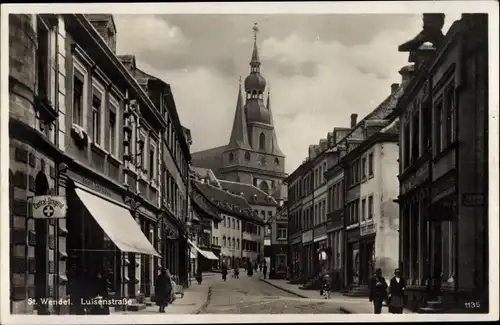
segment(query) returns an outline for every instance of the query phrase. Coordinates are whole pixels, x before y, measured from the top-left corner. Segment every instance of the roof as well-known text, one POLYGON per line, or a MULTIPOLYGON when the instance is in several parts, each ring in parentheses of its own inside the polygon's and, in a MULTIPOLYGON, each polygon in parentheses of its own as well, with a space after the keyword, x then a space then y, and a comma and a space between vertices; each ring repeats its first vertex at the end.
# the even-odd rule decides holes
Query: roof
MULTIPOLYGON (((275 127, 274 129, 273 127, 272 134, 272 146, 273 154, 280 156, 285 157, 284 153, 281 150, 278 144, 277 136, 275 127)), ((269 87, 268 89, 267 104, 266 106, 269 112, 270 116, 270 124, 274 126, 274 121, 271 108, 271 97, 269 87)))
POLYGON ((112 14, 85 14, 85 17, 90 21, 96 21, 107 22, 111 23, 113 30, 113 31, 116 35, 117 31, 113 16, 112 14))
POLYGON ((204 196, 201 192, 197 186, 193 186, 192 197, 193 202, 195 206, 196 206, 204 212, 215 220, 221 221, 222 217, 220 215, 219 209, 215 206, 206 198, 204 196))
POLYGON ((201 167, 216 170, 222 167, 222 155, 225 150, 227 146, 221 146, 201 151, 195 152, 191 154, 192 158, 192 166, 201 167))
POLYGON ((198 181, 194 181, 196 186, 203 195, 213 204, 220 210, 225 213, 236 215, 245 219, 250 220, 261 223, 264 222, 259 217, 255 215, 254 211, 244 197, 237 195, 232 194, 220 188, 214 186, 210 184, 204 183, 198 181))
POLYGON ((278 206, 278 204, 274 198, 270 196, 260 189, 256 187, 251 184, 230 181, 224 180, 218 180, 222 188, 236 195, 243 196, 247 202, 253 205, 257 205, 278 206))
POLYGON ((241 87, 240 83, 238 91, 238 95, 236 109, 231 134, 228 146, 231 147, 240 148, 251 149, 248 138, 248 134, 246 116, 244 108, 241 87))
POLYGON ((280 221, 284 221, 288 220, 288 209, 287 204, 282 205, 279 210, 272 216, 268 219, 267 218, 266 223, 271 223, 277 219, 283 219, 280 221))

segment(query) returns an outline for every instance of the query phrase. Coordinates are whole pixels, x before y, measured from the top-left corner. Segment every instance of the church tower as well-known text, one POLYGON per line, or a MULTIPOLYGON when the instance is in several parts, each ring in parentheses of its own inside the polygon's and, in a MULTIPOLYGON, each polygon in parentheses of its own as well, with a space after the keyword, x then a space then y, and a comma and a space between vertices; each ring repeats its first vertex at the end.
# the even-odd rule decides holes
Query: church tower
POLYGON ((257 35, 259 30, 256 22, 253 27, 254 37, 253 49, 250 62, 250 72, 244 82, 245 100, 244 104, 241 86, 241 76, 232 130, 229 143, 225 148, 222 159, 221 178, 232 181, 252 184, 276 198, 282 198, 282 182, 285 177, 284 169, 285 157, 278 145, 271 109, 271 98, 269 88, 267 94, 267 104, 264 104, 264 96, 266 89, 266 81, 260 72, 261 63, 257 45, 257 35))

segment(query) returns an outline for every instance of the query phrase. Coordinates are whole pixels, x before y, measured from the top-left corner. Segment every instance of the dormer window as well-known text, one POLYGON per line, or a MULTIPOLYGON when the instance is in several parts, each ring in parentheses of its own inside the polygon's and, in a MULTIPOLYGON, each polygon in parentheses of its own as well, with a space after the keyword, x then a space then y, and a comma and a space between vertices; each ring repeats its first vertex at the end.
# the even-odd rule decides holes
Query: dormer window
POLYGON ((230 162, 234 161, 234 155, 235 154, 231 153, 229 155, 229 160, 230 162))
POLYGON ((246 161, 250 161, 250 153, 249 152, 245 152, 245 153, 244 157, 246 161))

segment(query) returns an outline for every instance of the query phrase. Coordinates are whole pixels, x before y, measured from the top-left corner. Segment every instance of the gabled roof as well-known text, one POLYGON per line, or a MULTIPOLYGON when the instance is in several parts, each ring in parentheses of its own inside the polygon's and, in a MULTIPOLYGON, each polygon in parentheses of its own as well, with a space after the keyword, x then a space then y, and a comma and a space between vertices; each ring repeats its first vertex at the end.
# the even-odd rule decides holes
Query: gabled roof
POLYGON ((222 189, 217 187, 210 184, 204 183, 198 181, 194 181, 195 185, 206 198, 220 210, 225 213, 238 216, 242 218, 256 222, 261 224, 264 222, 257 216, 256 216, 253 210, 246 200, 243 197, 229 193, 222 189))
POLYGON ((215 206, 205 197, 204 196, 196 185, 193 180, 192 184, 196 186, 193 186, 192 196, 192 200, 195 206, 196 206, 213 219, 219 221, 223 220, 222 219, 219 209, 215 206))
POLYGON ((249 204, 254 205, 274 206, 278 206, 278 204, 274 198, 270 196, 260 189, 256 187, 251 184, 236 182, 224 180, 218 180, 222 188, 236 195, 243 196, 249 204))

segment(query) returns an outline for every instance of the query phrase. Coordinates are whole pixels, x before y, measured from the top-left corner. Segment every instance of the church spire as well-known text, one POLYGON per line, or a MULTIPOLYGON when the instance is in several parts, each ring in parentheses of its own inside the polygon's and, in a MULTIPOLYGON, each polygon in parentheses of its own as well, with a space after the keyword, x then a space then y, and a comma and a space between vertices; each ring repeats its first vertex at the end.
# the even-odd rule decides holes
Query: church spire
POLYGON ((233 124, 229 145, 234 147, 250 149, 248 138, 247 124, 243 101, 241 85, 241 75, 239 78, 239 84, 238 95, 235 114, 233 124))
POLYGON ((258 72, 261 63, 260 60, 257 45, 257 35, 259 31, 258 23, 254 21, 254 25, 252 29, 254 33, 254 43, 252 55, 250 65, 252 69, 252 72, 258 72))
POLYGON ((279 147, 277 139, 276 130, 274 127, 274 122, 271 107, 271 103, 270 86, 268 85, 267 105, 266 106, 269 112, 270 120, 270 125, 273 126, 272 133, 272 150, 273 154, 280 156, 284 156, 284 154, 283 153, 279 147))

